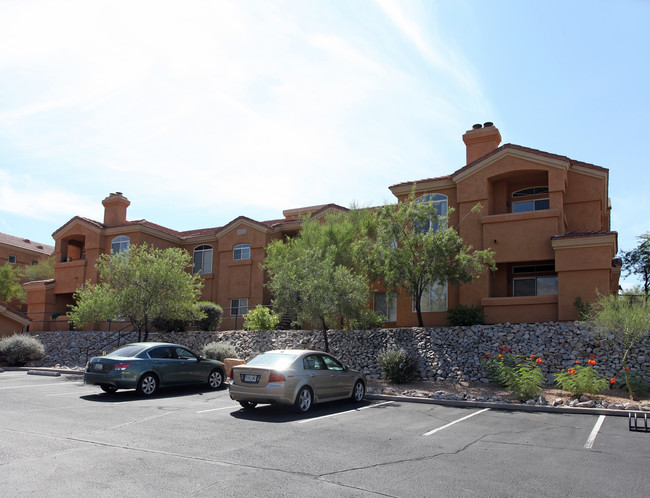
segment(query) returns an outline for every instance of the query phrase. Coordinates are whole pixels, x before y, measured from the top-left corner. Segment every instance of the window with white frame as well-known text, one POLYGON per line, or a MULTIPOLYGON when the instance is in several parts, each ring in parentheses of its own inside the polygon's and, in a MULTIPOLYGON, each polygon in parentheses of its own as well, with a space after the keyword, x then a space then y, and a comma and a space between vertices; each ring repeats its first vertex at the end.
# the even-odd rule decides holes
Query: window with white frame
POLYGON ((233 260, 241 260, 250 259, 250 244, 239 244, 233 247, 233 260))
POLYGON ((541 210, 545 210, 550 208, 550 202, 548 196, 549 191, 547 186, 538 186, 524 189, 513 192, 512 211, 513 213, 534 211, 541 210))
POLYGON ((113 239, 111 245, 111 253, 114 254, 120 253, 128 250, 130 243, 129 237, 125 236, 118 236, 113 239))
POLYGON ((374 310, 376 314, 385 316, 387 319, 387 321, 396 321, 397 317, 397 300, 395 295, 389 298, 387 293, 383 292, 379 292, 374 294, 374 310))
POLYGON ((14 255, 9 255, 8 262, 10 264, 16 264, 16 256, 14 255))
POLYGON ((212 246, 208 245, 202 245, 195 248, 194 251, 193 258, 194 262, 193 267, 193 273, 209 274, 212 273, 212 268, 213 250, 212 246))
POLYGON ((429 221, 416 228, 421 232, 435 231, 440 227, 442 223, 446 224, 446 220, 448 213, 448 197, 445 195, 436 193, 434 194, 425 194, 415 199, 415 202, 423 202, 432 203, 435 209, 435 212, 438 218, 429 221))
MULTIPOLYGON (((430 284, 427 289, 424 290, 420 302, 420 307, 422 312, 438 312, 447 310, 448 300, 447 283, 437 283, 430 284)), ((415 300, 413 300, 412 307, 412 311, 416 312, 415 300)))
POLYGON ((533 296, 558 295, 558 278, 555 272, 555 266, 552 262, 547 264, 525 265, 514 266, 512 271, 513 275, 513 297, 533 296))
POLYGON ((248 298, 239 298, 237 299, 231 299, 231 311, 230 309, 231 316, 240 316, 245 315, 248 311, 248 298))

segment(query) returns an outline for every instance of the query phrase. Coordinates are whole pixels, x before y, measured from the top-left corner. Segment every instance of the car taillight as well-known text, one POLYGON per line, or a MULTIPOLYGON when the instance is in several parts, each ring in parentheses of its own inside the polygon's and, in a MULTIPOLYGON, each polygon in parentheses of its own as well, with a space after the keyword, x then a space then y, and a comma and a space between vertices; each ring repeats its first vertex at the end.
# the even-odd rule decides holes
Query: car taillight
POLYGON ((122 371, 126 369, 126 368, 130 366, 130 363, 116 363, 113 368, 115 370, 122 371))
POLYGON ((282 374, 278 372, 272 371, 270 374, 268 383, 269 382, 282 382, 286 381, 286 377, 282 374))

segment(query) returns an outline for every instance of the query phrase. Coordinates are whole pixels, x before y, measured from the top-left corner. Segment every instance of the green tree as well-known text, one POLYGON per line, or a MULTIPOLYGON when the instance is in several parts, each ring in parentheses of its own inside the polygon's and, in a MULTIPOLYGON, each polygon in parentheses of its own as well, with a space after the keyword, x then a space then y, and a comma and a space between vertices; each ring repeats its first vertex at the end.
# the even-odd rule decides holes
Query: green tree
POLYGON ((633 274, 641 277, 643 284, 643 294, 647 297, 650 290, 650 233, 646 233, 636 238, 639 240, 638 246, 630 251, 624 251, 622 254, 623 266, 626 276, 633 274))
MULTIPOLYGON (((415 199, 413 192, 407 201, 394 205, 388 205, 376 209, 371 217, 363 220, 362 227, 366 236, 357 246, 358 258, 368 270, 371 278, 380 281, 392 292, 403 290, 413 297, 419 325, 423 326, 421 303, 422 295, 432 286, 468 282, 478 277, 488 269, 495 269, 492 250, 473 250, 471 246, 467 246, 454 228, 448 226, 448 214, 441 212, 440 205, 435 202, 423 202, 415 199)), ((479 204, 471 212, 481 209, 479 204)))
POLYGON ((634 399, 635 394, 633 390, 629 372, 627 368, 627 361, 632 351, 648 332, 650 325, 650 306, 644 302, 640 303, 615 295, 601 296, 595 307, 595 310, 590 321, 595 325, 598 336, 604 337, 621 356, 621 362, 630 398, 634 399))
POLYGON ((202 284, 199 275, 193 275, 187 270, 191 269, 191 258, 188 252, 178 248, 156 249, 146 244, 130 246, 128 251, 117 253, 112 255, 104 254, 98 260, 99 284, 87 282, 75 292, 75 304, 71 306, 69 316, 74 325, 81 325, 91 322, 122 318, 127 319, 138 333, 138 341, 144 331, 144 340, 147 341, 152 321, 157 318, 187 320, 203 316, 196 306, 197 301, 200 296, 202 284))
POLYGON ((347 219, 335 216, 341 223, 328 220, 323 224, 306 218, 303 222, 303 229, 296 237, 285 242, 275 241, 268 246, 264 267, 270 277, 268 285, 273 296, 272 303, 275 310, 293 316, 296 322, 317 324, 322 327, 325 345, 325 349, 329 350, 327 330, 356 317, 367 306, 369 291, 368 279, 341 263, 345 261, 351 262, 349 255, 351 251, 350 242, 351 225, 347 219))
POLYGON ((15 266, 5 262, 4 266, 0 266, 0 302, 9 302, 15 299, 24 300, 25 292, 20 282, 20 271, 15 266))
POLYGON ((28 282, 46 280, 54 278, 54 270, 55 256, 50 256, 39 261, 35 264, 23 267, 20 271, 20 277, 22 282, 28 282))

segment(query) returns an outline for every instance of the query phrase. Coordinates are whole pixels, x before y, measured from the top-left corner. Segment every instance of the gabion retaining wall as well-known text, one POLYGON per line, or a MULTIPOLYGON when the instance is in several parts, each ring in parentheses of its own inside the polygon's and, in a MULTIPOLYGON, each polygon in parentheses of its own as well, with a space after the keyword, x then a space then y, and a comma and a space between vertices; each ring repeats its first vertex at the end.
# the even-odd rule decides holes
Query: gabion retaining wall
MULTIPOLYGON (((486 353, 498 354, 498 347, 517 347, 516 351, 522 354, 539 356, 544 360, 543 367, 546 374, 550 375, 574 365, 576 359, 584 362, 595 355, 598 371, 608 378, 621 376, 620 358, 606 342, 597 339, 585 324, 549 322, 533 324, 505 324, 464 327, 403 328, 362 331, 328 331, 330 351, 345 363, 373 378, 381 378, 381 371, 376 358, 383 349, 401 347, 416 355, 420 362, 420 375, 424 380, 489 381, 480 363, 486 353)), ((235 331, 213 332, 194 331, 179 333, 151 333, 149 341, 175 342, 186 345, 200 353, 203 346, 211 341, 232 343, 240 358, 247 358, 271 349, 294 348, 324 350, 322 331, 235 331)), ((87 332, 61 331, 42 333, 35 336, 45 344, 47 356, 33 366, 53 366, 82 367, 90 356, 101 355, 103 350, 109 352, 116 348, 116 342, 107 345, 107 337, 115 341, 115 336, 106 332, 87 332)), ((640 372, 650 383, 650 337, 646 336, 627 363, 633 371, 640 372)), ((124 333, 120 338, 120 344, 137 341, 137 333, 124 333)))

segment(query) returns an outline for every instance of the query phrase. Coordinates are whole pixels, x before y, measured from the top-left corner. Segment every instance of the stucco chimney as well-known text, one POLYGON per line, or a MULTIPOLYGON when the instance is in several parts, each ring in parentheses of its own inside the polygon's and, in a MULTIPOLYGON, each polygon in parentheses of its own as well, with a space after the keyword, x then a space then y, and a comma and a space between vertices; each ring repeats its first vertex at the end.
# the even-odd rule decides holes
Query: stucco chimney
POLYGON ((483 125, 479 124, 474 124, 472 129, 467 131, 463 136, 463 140, 466 145, 466 160, 468 164, 496 149, 501 142, 501 136, 498 129, 491 122, 487 122, 483 125))
POLYGON ((126 214, 127 208, 130 204, 130 202, 127 198, 123 196, 121 192, 115 192, 117 193, 112 193, 101 202, 105 208, 104 217, 104 224, 108 226, 114 226, 124 224, 126 221, 126 214))

